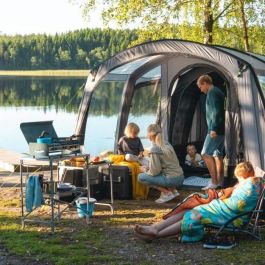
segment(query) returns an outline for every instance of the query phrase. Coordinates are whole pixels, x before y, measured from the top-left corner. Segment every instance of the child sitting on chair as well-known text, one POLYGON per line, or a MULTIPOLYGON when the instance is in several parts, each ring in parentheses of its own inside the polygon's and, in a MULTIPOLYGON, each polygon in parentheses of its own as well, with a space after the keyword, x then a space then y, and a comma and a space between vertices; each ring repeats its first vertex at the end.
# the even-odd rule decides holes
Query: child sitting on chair
POLYGON ((192 144, 188 144, 187 147, 187 154, 185 160, 185 164, 190 166, 197 167, 203 167, 205 166, 204 161, 201 155, 197 153, 197 151, 195 147, 196 146, 192 144))
POLYGON ((124 132, 125 136, 124 136, 119 139, 118 146, 118 154, 126 155, 125 156, 125 160, 128 161, 136 161, 140 162, 141 165, 148 167, 148 159, 144 158, 144 149, 141 141, 139 137, 138 136, 140 129, 138 125, 134 123, 128 123, 126 127, 124 132))

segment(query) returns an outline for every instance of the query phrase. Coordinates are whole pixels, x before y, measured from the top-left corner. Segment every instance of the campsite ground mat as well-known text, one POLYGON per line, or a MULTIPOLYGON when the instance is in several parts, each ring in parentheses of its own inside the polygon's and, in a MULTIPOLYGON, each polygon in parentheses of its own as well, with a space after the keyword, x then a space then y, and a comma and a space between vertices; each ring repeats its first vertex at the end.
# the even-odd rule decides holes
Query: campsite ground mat
POLYGON ((186 188, 195 189, 199 189, 207 185, 210 179, 210 178, 201 177, 197 176, 190 176, 186 178, 185 177, 182 188, 184 189, 186 188))

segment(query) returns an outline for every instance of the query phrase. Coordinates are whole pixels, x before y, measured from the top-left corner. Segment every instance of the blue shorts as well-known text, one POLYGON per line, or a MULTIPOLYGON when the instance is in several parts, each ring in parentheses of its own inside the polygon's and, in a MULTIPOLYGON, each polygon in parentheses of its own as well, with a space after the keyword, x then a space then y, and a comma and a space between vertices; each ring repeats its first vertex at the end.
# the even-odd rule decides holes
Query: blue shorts
POLYGON ((221 157, 223 156, 224 148, 224 135, 217 135, 216 138, 211 138, 209 133, 208 135, 207 133, 201 153, 201 155, 207 155, 215 157, 221 157))

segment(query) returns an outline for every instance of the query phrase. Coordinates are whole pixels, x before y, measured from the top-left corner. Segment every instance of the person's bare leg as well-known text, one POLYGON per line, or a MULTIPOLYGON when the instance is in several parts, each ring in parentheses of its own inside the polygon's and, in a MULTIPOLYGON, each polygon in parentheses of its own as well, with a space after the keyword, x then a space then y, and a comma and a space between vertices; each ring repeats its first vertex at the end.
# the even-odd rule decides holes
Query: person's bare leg
POLYGON ((214 158, 208 155, 203 155, 203 158, 205 162, 211 176, 212 182, 215 185, 219 184, 218 181, 217 176, 217 172, 215 160, 214 158))
POLYGON ((161 231, 172 225, 173 225, 180 221, 183 217, 186 211, 183 211, 179 213, 170 217, 165 220, 162 220, 161 222, 153 224, 154 225, 146 226, 136 225, 135 227, 135 231, 138 233, 145 235, 150 235, 148 236, 156 237, 160 231, 161 231))
POLYGON ((176 223, 172 224, 164 229, 160 231, 159 231, 156 237, 157 238, 167 237, 172 236, 179 235, 181 231, 182 219, 180 220, 176 223))
POLYGON ((214 157, 215 162, 216 166, 217 178, 218 184, 222 184, 223 180, 224 168, 223 162, 223 158, 221 157, 214 157))
POLYGON ((175 215, 171 216, 168 218, 160 222, 153 225, 156 229, 158 232, 170 226, 183 219, 183 217, 186 212, 187 211, 183 211, 179 213, 178 213, 175 215))

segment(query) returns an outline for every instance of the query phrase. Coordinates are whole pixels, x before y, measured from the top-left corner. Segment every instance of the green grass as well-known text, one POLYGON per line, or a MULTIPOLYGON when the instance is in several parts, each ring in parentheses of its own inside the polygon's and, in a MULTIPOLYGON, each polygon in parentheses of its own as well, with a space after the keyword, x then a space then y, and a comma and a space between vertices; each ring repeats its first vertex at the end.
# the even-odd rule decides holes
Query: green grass
POLYGON ((33 70, 17 71, 1 70, 0 72, 0 76, 66 76, 79 77, 77 76, 83 77, 87 77, 89 73, 89 70, 33 70))
POLYGON ((264 240, 260 241, 252 239, 247 240, 245 239, 239 240, 240 236, 237 240, 239 245, 236 247, 230 250, 214 250, 213 253, 219 260, 223 260, 224 264, 265 264, 264 262, 265 250, 265 244, 264 240))
POLYGON ((122 259, 113 254, 113 252, 106 244, 107 239, 104 233, 96 226, 91 227, 84 224, 84 220, 76 220, 77 224, 74 224, 73 221, 67 220, 62 220, 60 227, 55 234, 50 234, 50 228, 36 225, 27 225, 25 229, 21 229, 21 223, 19 215, 19 211, 11 211, 12 208, 19 206, 19 201, 14 199, 6 199, 4 204, 2 199, 2 202, 0 206, 0 241, 8 250, 12 254, 28 258, 39 261, 46 261, 51 262, 56 265, 66 265, 71 264, 82 265, 91 263, 94 264, 116 264, 122 259), (78 222, 83 224, 78 226, 78 222))
POLYGON ((10 253, 25 257, 31 258, 37 260, 49 261, 57 265, 63 265, 72 264, 81 265, 90 263, 97 264, 114 262, 120 260, 110 252, 108 247, 105 244, 106 239, 103 233, 98 229, 93 227, 93 229, 85 228, 74 233, 70 231, 60 231, 60 233, 50 234, 47 229, 39 229, 36 227, 31 226, 24 230, 21 229, 21 225, 18 218, 2 216, 0 216, 0 221, 1 225, 0 232, 1 233, 0 238, 9 251, 10 253))

